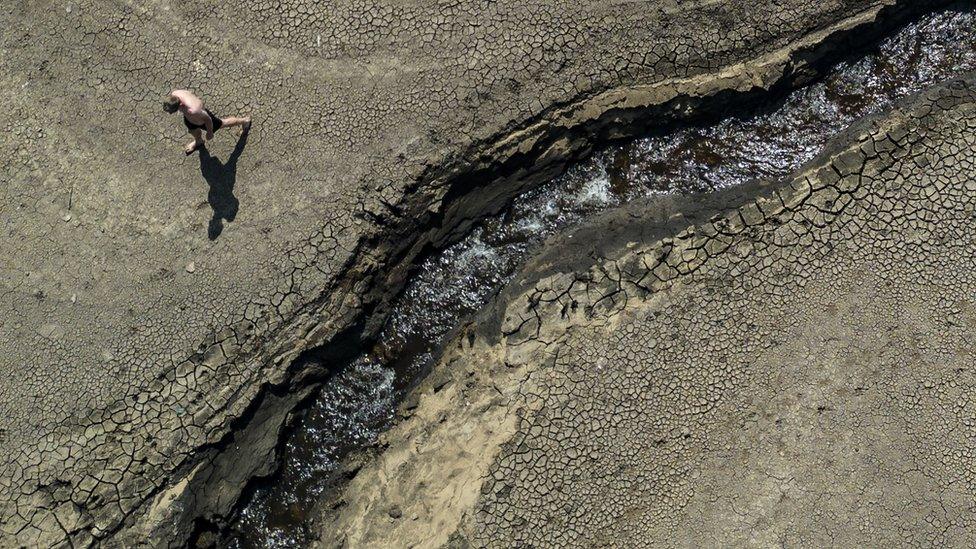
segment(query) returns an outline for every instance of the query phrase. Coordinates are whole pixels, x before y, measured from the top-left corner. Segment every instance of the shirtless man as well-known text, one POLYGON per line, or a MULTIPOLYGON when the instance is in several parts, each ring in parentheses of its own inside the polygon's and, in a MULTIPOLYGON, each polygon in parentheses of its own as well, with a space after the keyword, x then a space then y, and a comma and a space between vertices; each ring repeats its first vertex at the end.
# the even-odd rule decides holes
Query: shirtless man
POLYGON ((206 140, 212 139, 215 132, 222 127, 229 127, 242 126, 244 131, 249 130, 251 123, 250 117, 230 117, 221 119, 204 107, 202 100, 188 90, 174 90, 163 100, 163 110, 168 113, 182 112, 185 124, 190 134, 194 137, 194 141, 187 144, 184 148, 185 155, 189 155, 205 143, 202 130, 206 130, 206 140))

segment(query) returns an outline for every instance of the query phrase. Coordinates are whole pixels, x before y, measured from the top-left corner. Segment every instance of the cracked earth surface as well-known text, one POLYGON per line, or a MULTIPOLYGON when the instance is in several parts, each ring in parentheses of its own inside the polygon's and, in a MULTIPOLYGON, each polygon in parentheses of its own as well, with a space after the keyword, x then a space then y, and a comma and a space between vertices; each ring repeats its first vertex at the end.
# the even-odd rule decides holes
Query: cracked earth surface
MULTIPOLYGON (((455 343, 422 387, 410 416, 383 437, 384 452, 352 481, 336 511, 323 518, 323 546, 400 544, 467 546, 672 546, 757 545, 848 546, 972 546, 976 479, 970 458, 976 445, 973 360, 976 191, 976 75, 969 75, 904 101, 890 113, 859 122, 789 180, 757 187, 755 199, 689 226, 651 211, 630 217, 632 240, 621 248, 604 250, 554 270, 545 256, 527 267, 529 283, 515 285, 455 343), (642 238, 670 227, 670 238, 642 238)), ((558 258, 567 241, 549 245, 548 258, 558 258)), ((601 234, 597 225, 575 236, 601 234)))
MULTIPOLYGON (((175 0, 46 2, 19 2, 0 14, 0 80, 9 93, 0 117, 6 135, 0 142, 0 254, 0 363, 6 378, 0 390, 0 533, 4 545, 180 544, 191 528, 192 517, 226 514, 246 477, 267 467, 279 424, 292 401, 269 388, 289 388, 297 373, 287 367, 302 350, 337 338, 401 286, 406 266, 426 243, 441 240, 506 190, 492 187, 493 198, 447 201, 461 176, 541 158, 519 175, 547 169, 586 148, 589 136, 557 141, 547 138, 575 128, 605 126, 616 113, 639 111, 679 97, 767 87, 783 78, 833 32, 870 26, 882 8, 940 4, 877 0, 761 2, 605 2, 400 2, 319 4, 299 1, 202 3, 175 0), (247 114, 257 119, 244 153, 235 165, 238 215, 213 242, 201 160, 180 156, 181 124, 159 113, 159 96, 175 86, 195 89, 219 115, 247 114), (235 435, 243 420, 250 421, 247 433, 235 435)), ((228 160, 236 136, 222 131, 210 149, 214 158, 228 160)))

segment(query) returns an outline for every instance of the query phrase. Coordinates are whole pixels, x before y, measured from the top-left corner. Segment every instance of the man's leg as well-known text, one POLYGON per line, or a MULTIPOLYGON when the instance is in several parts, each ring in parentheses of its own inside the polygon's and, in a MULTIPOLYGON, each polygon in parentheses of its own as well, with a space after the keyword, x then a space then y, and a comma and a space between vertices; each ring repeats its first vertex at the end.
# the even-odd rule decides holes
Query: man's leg
POLYGON ((184 148, 185 153, 188 155, 195 151, 198 147, 204 144, 204 141, 202 131, 199 129, 195 129, 190 132, 193 137, 194 137, 194 141, 187 144, 184 148))
POLYGON ((245 130, 249 128, 251 121, 251 117, 229 117, 225 118, 222 118, 222 128, 226 127, 230 127, 243 126, 245 130))

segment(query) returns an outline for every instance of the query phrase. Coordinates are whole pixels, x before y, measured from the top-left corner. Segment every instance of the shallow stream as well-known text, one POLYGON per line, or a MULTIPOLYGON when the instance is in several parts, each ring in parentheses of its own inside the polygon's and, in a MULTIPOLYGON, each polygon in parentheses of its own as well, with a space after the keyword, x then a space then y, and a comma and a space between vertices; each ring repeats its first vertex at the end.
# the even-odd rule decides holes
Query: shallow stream
POLYGON ((506 211, 479 224, 467 238, 424 261, 401 296, 376 346, 329 381, 286 441, 281 471, 258 487, 231 528, 225 543, 231 547, 294 547, 307 545, 315 500, 333 482, 341 460, 350 450, 368 445, 391 423, 397 402, 430 365, 445 336, 468 317, 482 308, 515 274, 522 263, 547 238, 597 213, 630 201, 659 194, 708 192, 759 178, 782 178, 816 155, 832 137, 863 116, 885 110, 896 100, 961 72, 976 70, 976 11, 969 7, 943 11, 910 25, 858 57, 839 64, 825 79, 770 105, 741 116, 732 116, 711 125, 683 127, 657 136, 649 126, 648 136, 600 151, 555 180, 515 199, 506 211))

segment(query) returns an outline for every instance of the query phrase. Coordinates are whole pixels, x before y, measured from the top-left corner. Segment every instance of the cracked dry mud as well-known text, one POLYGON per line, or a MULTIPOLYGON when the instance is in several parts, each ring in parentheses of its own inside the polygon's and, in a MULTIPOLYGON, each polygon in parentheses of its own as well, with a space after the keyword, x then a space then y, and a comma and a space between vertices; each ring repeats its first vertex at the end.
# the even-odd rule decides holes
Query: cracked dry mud
MULTIPOLYGON (((651 114, 670 119, 691 116, 735 98, 807 80, 819 61, 878 32, 905 14, 945 3, 888 0, 719 2, 463 2, 300 3, 87 0, 16 2, 0 13, 0 81, 9 92, 0 113, 0 228, 0 367, 6 376, 0 392, 0 546, 183 544, 197 519, 219 520, 230 511, 247 479, 272 467, 275 442, 286 415, 324 374, 294 361, 305 349, 322 345, 340 362, 343 349, 373 335, 417 254, 458 237, 473 220, 500 207, 522 185, 532 185, 604 139, 629 135, 651 114), (236 136, 222 131, 204 159, 181 157, 181 124, 159 113, 159 96, 175 86, 198 90, 218 115, 253 115, 257 123, 230 179, 240 212, 215 230, 205 177, 230 157, 236 136)), ((448 509, 430 534, 446 538, 460 521, 468 521, 454 539, 546 534, 545 521, 520 508, 534 494, 531 467, 518 470, 522 485, 503 481, 514 464, 527 463, 521 443, 508 442, 502 454, 478 453, 476 466, 457 471, 462 477, 490 469, 497 478, 478 500, 478 477, 469 477, 460 493, 449 482, 431 503, 448 509), (518 508, 527 525, 504 521, 518 508), (464 514, 477 499, 483 512, 464 514)), ((534 430, 544 413, 526 413, 518 426, 509 405, 523 398, 531 409, 554 398, 572 401, 573 369, 558 361, 544 368, 516 367, 498 388, 510 400, 487 411, 497 424, 467 424, 458 434, 491 426, 490 447, 534 430), (526 379, 519 392, 505 382, 526 379)), ((674 369, 675 386, 698 394, 659 391, 655 400, 718 410, 756 368, 728 370, 699 365, 718 384, 719 400, 674 369)), ((687 429, 673 445, 665 435, 658 470, 664 476, 668 457, 705 440, 703 428, 729 418, 716 412, 695 422, 688 414, 662 421, 656 430, 687 429)), ((572 519, 583 511, 590 525, 643 503, 622 501, 597 509, 601 487, 596 481, 573 499, 578 510, 560 514, 562 536, 584 527, 572 519)), ((673 513, 690 485, 677 473, 661 477, 659 494, 660 527, 680 524, 673 513)), ((561 472, 598 479, 603 434, 561 472)), ((608 329, 588 319, 566 340, 564 360, 587 349, 585 331, 608 329)), ((548 348, 528 338, 518 347, 528 365, 548 348)), ((789 308, 771 296, 758 327, 789 308)), ((924 291, 910 287, 919 313, 910 321, 925 327, 924 291)), ((916 249, 940 248, 919 222, 916 249)), ((619 305, 632 289, 621 279, 622 291, 598 303, 619 305)), ((500 350, 481 343, 467 351, 498 359, 500 350)), ((963 151, 931 160, 930 166, 967 160, 963 151)), ((620 436, 640 418, 623 409, 620 436)), ((572 286, 593 295, 606 278, 572 286)), ((759 338, 747 354, 758 360, 768 340, 759 338)), ((580 430, 555 417, 545 428, 580 430)), ((939 255, 896 266, 909 271, 939 255)), ((557 329, 557 323, 540 322, 539 335, 557 329)), ((651 393, 621 392, 623 403, 651 393)), ((721 474, 703 465, 698 479, 721 474)), ((729 341, 746 328, 729 326, 729 341)), ((590 404, 571 416, 599 411, 590 404)), ((919 344, 919 358, 936 352, 919 344)), ((713 510, 722 507, 719 482, 713 510)))
MULTIPOLYGON (((775 546, 970 546, 974 540, 976 478, 971 459, 976 444, 973 357, 976 185, 976 75, 968 75, 906 100, 890 113, 859 122, 789 180, 758 187, 755 200, 682 228, 677 220, 650 210, 629 219, 631 239, 626 246, 580 257, 574 268, 550 268, 570 241, 554 242, 469 333, 458 339, 424 385, 413 415, 384 436, 384 452, 352 481, 337 511, 324 519, 322 545, 475 546, 775 546), (665 228, 673 237, 643 239, 665 228)), ((598 225, 579 229, 577 239, 601 233, 598 225)))

